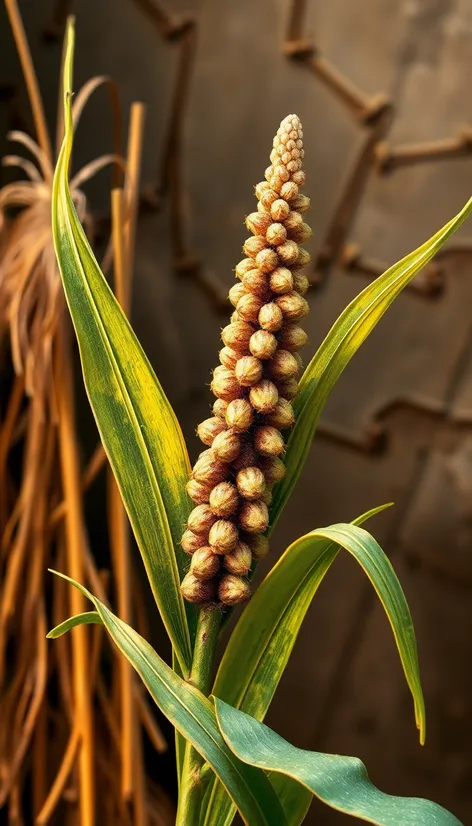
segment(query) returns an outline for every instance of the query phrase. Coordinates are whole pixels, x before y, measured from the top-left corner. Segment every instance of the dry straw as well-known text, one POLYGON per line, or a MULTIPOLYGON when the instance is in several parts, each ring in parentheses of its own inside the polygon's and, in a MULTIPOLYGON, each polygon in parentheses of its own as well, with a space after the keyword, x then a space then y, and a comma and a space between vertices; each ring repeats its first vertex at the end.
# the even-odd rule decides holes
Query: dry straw
POLYGON ((190 515, 182 541, 182 549, 192 556, 189 572, 182 582, 182 592, 187 601, 199 603, 214 601, 229 606, 246 601, 251 594, 247 576, 252 565, 269 551, 264 534, 268 526, 268 508, 273 484, 283 477, 284 432, 294 424, 294 414, 290 401, 296 394, 302 364, 298 352, 308 338, 299 323, 310 309, 304 295, 310 285, 300 269, 309 262, 309 254, 299 246, 311 236, 311 230, 303 220, 303 213, 310 207, 310 200, 299 191, 306 181, 302 166, 304 156, 302 127, 297 115, 289 115, 282 122, 275 138, 265 180, 256 186, 257 210, 246 217, 246 226, 253 234, 244 244, 245 257, 236 267, 237 283, 230 289, 229 298, 235 308, 230 324, 222 330, 223 347, 219 354, 221 364, 214 370, 211 390, 216 397, 212 416, 201 423, 196 431, 207 448, 196 461, 187 490, 196 506, 190 515))

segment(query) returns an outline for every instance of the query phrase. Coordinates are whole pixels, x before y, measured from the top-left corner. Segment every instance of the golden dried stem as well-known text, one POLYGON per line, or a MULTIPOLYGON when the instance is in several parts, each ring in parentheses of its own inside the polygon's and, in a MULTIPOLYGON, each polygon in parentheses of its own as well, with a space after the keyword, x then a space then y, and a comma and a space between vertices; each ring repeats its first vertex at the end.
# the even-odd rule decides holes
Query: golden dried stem
POLYGON ((42 806, 42 807, 35 820, 35 826, 46 826, 53 814, 63 792, 67 781, 72 770, 79 746, 80 740, 80 722, 77 721, 70 735, 60 766, 48 795, 42 806))
POLYGON ((52 153, 41 94, 30 51, 23 23, 16 0, 5 0, 5 5, 20 61, 26 85, 34 120, 38 143, 52 163, 52 153))
MULTIPOLYGON (((81 484, 81 490, 83 494, 87 490, 95 480, 99 473, 106 464, 107 458, 101 442, 95 449, 83 474, 81 484)), ((66 504, 63 499, 53 510, 49 518, 49 527, 53 527, 61 521, 65 515, 66 509, 66 504)))
MULTIPOLYGON (((59 415, 59 446, 63 492, 66 503, 65 528, 66 538, 66 553, 68 572, 71 577, 80 582, 84 582, 83 535, 84 529, 74 414, 74 398, 70 362, 67 358, 69 351, 69 340, 62 326, 57 336, 55 356, 55 384, 59 415)), ((94 800, 93 731, 91 695, 88 679, 89 659, 89 638, 86 625, 74 630, 72 641, 73 681, 75 712, 81 724, 81 746, 79 760, 80 806, 80 826, 95 826, 94 800)), ((71 614, 82 613, 86 608, 84 596, 74 587, 70 592, 71 614)))
POLYGON ((126 257, 125 281, 127 288, 127 294, 123 306, 128 309, 130 305, 131 273, 134 256, 135 235, 138 204, 140 169, 145 115, 145 105, 140 102, 134 102, 131 107, 129 133, 127 153, 127 171, 125 191, 125 195, 127 214, 127 219, 124 229, 124 234, 126 257))
POLYGON ((12 390, 9 399, 4 421, 0 430, 0 489, 2 492, 0 499, 0 531, 2 531, 7 520, 7 502, 6 467, 7 459, 12 440, 13 434, 19 413, 24 393, 24 381, 22 376, 16 376, 14 381, 12 390))
POLYGON ((145 729, 152 744, 158 753, 163 753, 167 751, 167 743, 153 715, 148 706, 140 686, 134 685, 135 695, 141 721, 145 729))

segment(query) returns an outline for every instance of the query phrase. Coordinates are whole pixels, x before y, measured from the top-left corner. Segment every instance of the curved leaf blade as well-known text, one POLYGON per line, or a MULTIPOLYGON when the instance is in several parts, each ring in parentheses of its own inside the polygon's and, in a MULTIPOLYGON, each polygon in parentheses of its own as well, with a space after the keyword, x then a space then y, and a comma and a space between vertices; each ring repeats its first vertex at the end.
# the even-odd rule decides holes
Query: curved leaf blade
POLYGON ((102 624, 100 616, 97 611, 89 611, 74 616, 64 621, 55 627, 46 635, 48 639, 54 639, 58 638, 76 626, 88 624, 102 624))
POLYGON ((219 727, 227 744, 239 759, 266 771, 279 772, 297 781, 330 807, 378 826, 458 826, 462 826, 457 818, 441 806, 425 799, 394 796, 382 792, 370 782, 365 765, 358 758, 312 752, 296 748, 278 735, 267 726, 215 697, 215 708, 219 727))
POLYGON ((73 44, 73 27, 69 25, 64 73, 65 107, 65 135, 54 178, 52 223, 56 254, 67 300, 78 340, 85 385, 102 440, 116 478, 146 569, 152 590, 174 649, 184 672, 190 668, 196 611, 189 603, 186 608, 179 590, 186 563, 179 545, 182 530, 190 509, 185 487, 190 473, 190 465, 182 433, 175 415, 129 323, 100 270, 75 211, 69 190, 68 173, 73 141, 71 106, 73 44))
MULTIPOLYGON (((221 661, 213 688, 213 693, 233 706, 243 710, 259 720, 263 720, 287 664, 306 613, 322 580, 339 552, 339 546, 324 537, 319 537, 311 549, 311 553, 299 555, 298 564, 292 561, 293 549, 297 542, 288 548, 258 588, 243 612, 233 631, 221 661)), ((234 816, 234 808, 220 783, 214 778, 207 793, 202 821, 203 826, 229 826, 234 816)), ((390 506, 384 505, 371 510, 357 518, 353 524, 359 525, 390 506)))
POLYGON ((321 414, 331 391, 346 366, 398 295, 440 249, 448 238, 455 232, 472 212, 472 197, 457 215, 421 246, 395 264, 354 298, 338 318, 307 367, 301 379, 298 393, 294 401, 296 420, 289 437, 285 453, 286 475, 274 488, 270 512, 270 531, 274 527, 296 483, 308 454, 321 414))
POLYGON ((249 826, 285 826, 285 817, 271 784, 263 772, 248 766, 238 760, 224 742, 218 728, 212 703, 196 688, 178 676, 159 656, 144 638, 114 614, 85 588, 67 576, 52 571, 77 588, 93 603, 101 621, 115 644, 137 672, 157 705, 175 727, 197 750, 221 780, 238 809, 245 823, 249 826))

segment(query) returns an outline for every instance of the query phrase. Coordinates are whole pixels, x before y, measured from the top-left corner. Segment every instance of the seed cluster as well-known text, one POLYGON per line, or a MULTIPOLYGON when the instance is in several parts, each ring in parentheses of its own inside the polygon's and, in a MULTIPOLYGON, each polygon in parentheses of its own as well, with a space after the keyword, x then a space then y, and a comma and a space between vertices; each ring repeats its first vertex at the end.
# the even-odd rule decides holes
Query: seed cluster
POLYGON ((198 425, 197 434, 207 448, 197 460, 186 490, 195 504, 182 539, 182 549, 191 556, 190 568, 181 585, 183 595, 189 602, 202 603, 216 601, 228 606, 244 602, 251 595, 247 577, 253 561, 261 559, 268 551, 267 530, 272 486, 285 475, 283 433, 294 424, 292 401, 297 392, 301 361, 298 351, 306 343, 307 335, 298 323, 310 309, 304 297, 310 283, 300 271, 310 260, 308 253, 299 246, 311 236, 311 230, 301 216, 310 206, 310 199, 298 191, 305 181, 302 163, 304 154, 302 124, 295 114, 283 120, 275 138, 265 180, 256 186, 257 211, 246 217, 246 226, 253 234, 242 247, 246 256, 236 267, 237 283, 230 289, 229 298, 235 308, 230 324, 222 330, 223 347, 220 352, 220 365, 214 370, 211 390, 216 397, 212 416, 198 425))

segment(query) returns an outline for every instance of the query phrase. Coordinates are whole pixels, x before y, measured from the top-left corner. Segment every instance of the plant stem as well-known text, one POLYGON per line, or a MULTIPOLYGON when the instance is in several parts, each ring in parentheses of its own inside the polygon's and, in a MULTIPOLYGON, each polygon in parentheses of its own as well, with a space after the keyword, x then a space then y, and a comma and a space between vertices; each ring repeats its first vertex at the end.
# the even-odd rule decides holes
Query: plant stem
MULTIPOLYGON (((210 691, 212 671, 221 618, 219 610, 211 606, 206 606, 200 610, 192 667, 188 681, 208 697, 210 691)), ((176 826, 197 826, 199 818, 203 787, 200 772, 204 760, 188 741, 186 745, 182 773, 182 780, 180 790, 176 826)))

